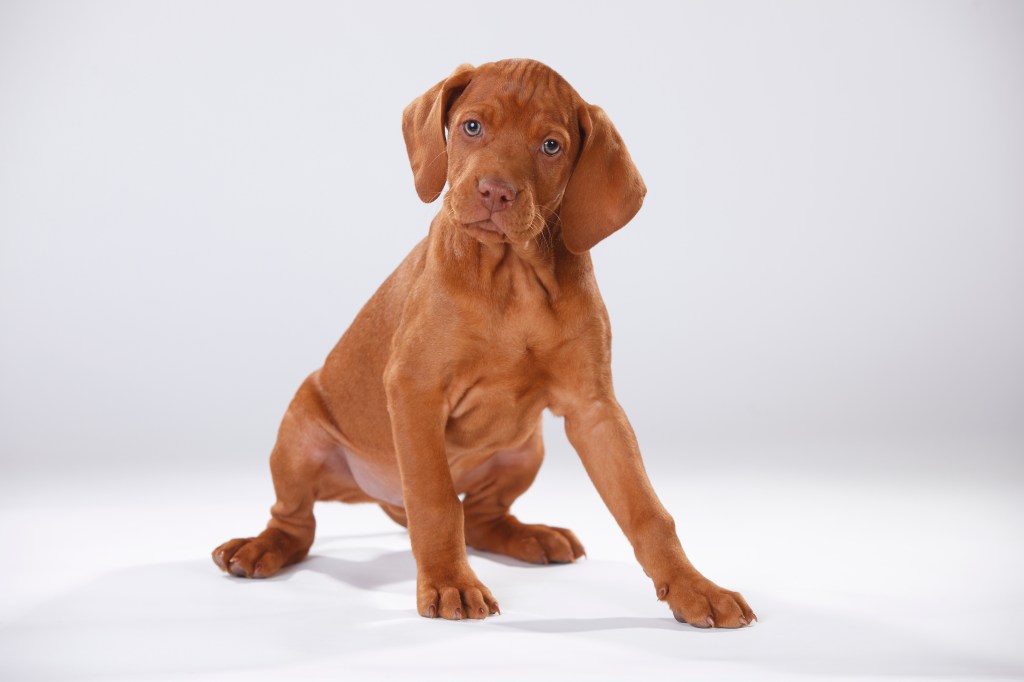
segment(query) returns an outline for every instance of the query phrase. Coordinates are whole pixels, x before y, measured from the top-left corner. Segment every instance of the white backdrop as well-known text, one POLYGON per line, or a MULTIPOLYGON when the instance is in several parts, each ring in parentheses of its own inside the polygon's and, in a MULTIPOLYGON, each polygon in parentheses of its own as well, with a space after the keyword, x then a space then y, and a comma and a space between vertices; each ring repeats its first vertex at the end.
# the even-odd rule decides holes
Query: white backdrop
POLYGON ((238 462, 266 456, 284 407, 305 374, 318 366, 356 311, 425 231, 436 208, 417 201, 398 124, 402 107, 460 63, 527 55, 554 66, 589 100, 604 106, 620 129, 649 187, 648 201, 632 225, 594 250, 599 279, 613 319, 617 389, 651 457, 732 443, 755 445, 896 438, 1024 440, 1024 7, 1010 3, 720 3, 690 4, 518 3, 516 11, 499 12, 477 3, 370 6, 336 3, 6 3, 0 6, 0 409, 3 466, 238 462))
MULTIPOLYGON (((597 247, 593 258, 613 322, 616 389, 636 428, 656 483, 687 515, 689 531, 761 544, 758 561, 720 557, 748 597, 782 617, 792 578, 769 573, 798 556, 810 567, 863 545, 917 553, 903 558, 908 583, 931 591, 912 607, 940 622, 951 612, 931 596, 950 593, 949 584, 923 584, 913 560, 946 566, 947 546, 959 536, 962 563, 1010 551, 997 523, 1020 529, 1024 453, 1024 4, 1011 2, 549 2, 485 3, 49 2, 0 0, 0 476, 7 486, 5 532, 32 562, 7 565, 10 608, 43 598, 42 579, 71 585, 64 549, 43 539, 93 536, 66 532, 67 515, 41 512, 55 490, 38 477, 90 472, 104 483, 79 486, 74 511, 85 520, 89 498, 120 504, 116 517, 153 520, 130 534, 153 557, 196 557, 195 575, 166 570, 157 581, 134 574, 140 586, 178 579, 184 596, 211 574, 205 552, 232 535, 258 531, 270 501, 266 461, 280 417, 300 381, 320 363, 363 303, 422 235, 438 207, 418 202, 398 124, 403 107, 459 64, 529 56, 551 65, 615 121, 649 187, 647 202, 632 224, 597 247), (104 478, 124 471, 146 477, 174 471, 182 491, 161 513, 139 511, 162 485, 115 485, 104 478), (759 494, 758 518, 712 519, 684 508, 698 499, 722 513, 721 497, 759 494), (903 494, 889 488, 892 474, 946 476, 908 517, 903 494), (854 473, 868 478, 846 498, 851 516, 873 507, 877 517, 825 517, 831 498, 820 491, 854 473), (864 537, 835 554, 781 556, 779 528, 790 528, 793 552, 816 550, 836 527, 864 537), (183 510, 179 498, 193 505, 175 545, 146 545, 142 538, 183 510), (224 469, 260 481, 261 489, 187 489, 224 469), (975 486, 962 507, 987 515, 974 526, 944 507, 968 472, 975 486), (797 474, 817 476, 814 486, 772 487, 797 474), (712 476, 703 490, 686 489, 689 474, 712 476), (215 515, 195 505, 224 503, 215 515)), ((600 509, 555 423, 548 432, 549 464, 575 465, 562 490, 585 496, 583 525, 600 509)), ((1024 601, 1018 587, 955 616, 963 623, 1009 623, 1024 601)), ((142 560, 112 538, 106 551, 84 546, 75 564, 101 571, 142 560)), ((998 584, 982 565, 966 564, 954 577, 965 590, 998 584)), ((812 573, 824 581, 871 568, 837 561, 812 573)), ((6 633, 51 632, 14 623, 6 633)), ((1019 551, 998 565, 1024 567, 1019 551)), ((630 559, 620 540, 609 555, 630 559)), ((887 594, 880 574, 869 591, 887 594)))

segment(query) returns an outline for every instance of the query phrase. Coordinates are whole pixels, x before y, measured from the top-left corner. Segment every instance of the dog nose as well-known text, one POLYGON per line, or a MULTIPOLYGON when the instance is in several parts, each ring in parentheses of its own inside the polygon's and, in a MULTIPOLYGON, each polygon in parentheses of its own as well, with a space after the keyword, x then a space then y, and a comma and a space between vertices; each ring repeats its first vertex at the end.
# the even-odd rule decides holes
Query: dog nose
POLYGON ((486 207, 493 213, 503 210, 515 200, 517 193, 515 189, 511 184, 492 178, 485 177, 480 180, 478 184, 478 189, 482 203, 486 207))

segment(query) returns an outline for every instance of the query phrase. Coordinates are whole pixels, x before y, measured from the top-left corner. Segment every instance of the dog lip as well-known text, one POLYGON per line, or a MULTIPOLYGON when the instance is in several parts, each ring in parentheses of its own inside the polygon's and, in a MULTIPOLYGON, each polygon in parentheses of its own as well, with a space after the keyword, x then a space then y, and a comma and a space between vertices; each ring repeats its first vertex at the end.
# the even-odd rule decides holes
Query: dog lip
POLYGON ((467 223, 468 226, 475 227, 484 230, 504 235, 504 230, 491 219, 489 218, 484 220, 467 223))
POLYGON ((503 226, 491 217, 481 220, 461 222, 464 227, 478 238, 487 241, 493 241, 516 242, 521 241, 524 233, 530 231, 513 229, 507 226, 503 226))

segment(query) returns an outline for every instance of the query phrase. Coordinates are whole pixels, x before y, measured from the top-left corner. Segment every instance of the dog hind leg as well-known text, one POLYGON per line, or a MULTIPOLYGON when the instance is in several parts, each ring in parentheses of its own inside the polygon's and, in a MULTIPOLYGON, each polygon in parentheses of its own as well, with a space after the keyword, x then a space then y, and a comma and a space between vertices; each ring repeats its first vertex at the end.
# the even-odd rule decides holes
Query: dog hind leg
POLYGON ((307 554, 313 542, 316 524, 313 512, 314 502, 319 500, 360 501, 367 498, 357 487, 341 453, 341 446, 323 426, 327 418, 317 385, 318 378, 315 372, 299 389, 282 422, 270 461, 276 498, 267 527, 259 536, 252 538, 236 538, 221 545, 213 551, 213 560, 221 569, 238 577, 263 578, 271 576, 285 566, 301 561, 307 554))
POLYGON ((473 548, 504 555, 534 564, 565 563, 572 562, 586 553, 583 547, 571 530, 539 524, 524 524, 509 512, 511 505, 533 482, 543 460, 543 446, 540 421, 536 429, 522 446, 512 450, 500 451, 469 475, 464 501, 465 533, 467 545, 473 548))

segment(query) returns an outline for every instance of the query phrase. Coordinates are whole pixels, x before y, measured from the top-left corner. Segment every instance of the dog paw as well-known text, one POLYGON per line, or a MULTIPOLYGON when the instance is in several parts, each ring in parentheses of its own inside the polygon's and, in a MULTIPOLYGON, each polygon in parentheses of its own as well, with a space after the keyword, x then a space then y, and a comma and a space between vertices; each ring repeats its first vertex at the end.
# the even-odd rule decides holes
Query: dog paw
POLYGON ((554 563, 570 563, 585 555, 585 549, 571 530, 538 524, 524 524, 512 517, 507 517, 498 523, 476 528, 466 528, 467 543, 474 548, 508 556, 525 562, 544 565, 554 563))
POLYGON ((212 554, 213 562, 224 571, 238 577, 253 578, 267 578, 278 572, 285 563, 284 555, 269 539, 261 536, 257 538, 242 538, 230 540, 216 548, 212 554))
POLYGON ((657 598, 668 603, 676 620, 700 628, 737 628, 749 625, 758 618, 742 596, 737 592, 726 590, 703 578, 692 578, 671 581, 657 587, 657 598))
POLYGON ((530 563, 542 564, 559 563, 571 563, 585 555, 584 547, 571 530, 538 524, 522 524, 508 544, 511 556, 530 563))
POLYGON ((421 575, 417 581, 417 605, 419 614, 424 617, 431 618, 439 617, 450 620, 481 619, 500 612, 498 604, 488 589, 470 573, 455 577, 433 578, 421 575))

